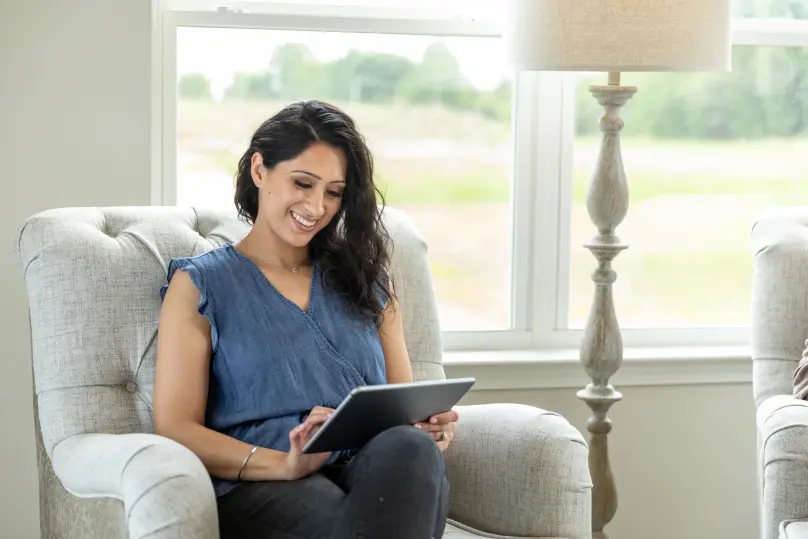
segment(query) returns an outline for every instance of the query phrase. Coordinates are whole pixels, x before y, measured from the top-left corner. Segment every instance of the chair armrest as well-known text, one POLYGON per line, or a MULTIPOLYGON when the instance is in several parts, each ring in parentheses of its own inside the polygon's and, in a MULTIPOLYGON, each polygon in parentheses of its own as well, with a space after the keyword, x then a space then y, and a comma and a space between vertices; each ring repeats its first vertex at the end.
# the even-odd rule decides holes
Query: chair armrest
POLYGON ((219 535, 216 500, 209 475, 199 459, 188 449, 169 439, 151 434, 84 434, 70 437, 56 445, 52 453, 53 470, 66 490, 76 496, 85 498, 110 497, 120 499, 124 504, 129 539, 177 539, 190 537, 201 539, 218 539, 219 535))
POLYGON ((561 537, 571 539, 591 538, 591 481, 588 466, 588 447, 580 432, 573 427, 560 415, 533 407, 514 404, 489 404, 472 406, 458 406, 459 419, 454 440, 445 454, 451 485, 450 517, 460 525, 493 534, 526 537, 561 537))
POLYGON ((790 395, 776 395, 763 401, 757 410, 757 426, 760 455, 759 471, 762 490, 762 526, 765 539, 777 539, 779 535, 778 528, 782 521, 808 518, 808 444, 808 402, 795 399, 790 395))

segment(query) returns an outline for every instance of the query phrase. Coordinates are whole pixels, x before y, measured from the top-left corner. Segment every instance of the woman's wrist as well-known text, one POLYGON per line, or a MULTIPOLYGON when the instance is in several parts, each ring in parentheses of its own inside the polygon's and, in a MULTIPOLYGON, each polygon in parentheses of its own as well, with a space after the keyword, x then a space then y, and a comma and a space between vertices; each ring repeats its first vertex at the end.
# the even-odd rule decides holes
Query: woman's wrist
POLYGON ((241 481, 261 481, 288 480, 287 463, 287 453, 265 448, 258 447, 255 452, 249 459, 241 472, 241 481))
POLYGON ((252 448, 243 461, 238 471, 236 479, 239 481, 242 479, 242 474, 246 466, 251 458, 258 450, 258 446, 253 446, 252 448))

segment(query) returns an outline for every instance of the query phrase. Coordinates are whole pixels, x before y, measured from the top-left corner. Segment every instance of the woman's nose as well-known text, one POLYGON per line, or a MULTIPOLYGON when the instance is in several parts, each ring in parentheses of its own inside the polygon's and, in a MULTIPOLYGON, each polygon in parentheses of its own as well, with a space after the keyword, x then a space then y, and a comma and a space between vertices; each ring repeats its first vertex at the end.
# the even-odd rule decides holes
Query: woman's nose
POLYGON ((324 194, 315 189, 311 189, 308 198, 307 196, 305 206, 311 217, 317 218, 319 219, 325 213, 324 202, 324 194))

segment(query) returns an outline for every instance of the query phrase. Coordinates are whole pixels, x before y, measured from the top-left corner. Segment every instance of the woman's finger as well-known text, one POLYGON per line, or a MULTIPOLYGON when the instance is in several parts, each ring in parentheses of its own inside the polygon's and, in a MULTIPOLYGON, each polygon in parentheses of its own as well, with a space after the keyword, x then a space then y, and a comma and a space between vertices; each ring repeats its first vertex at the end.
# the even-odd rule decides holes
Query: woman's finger
POLYGON ((333 410, 322 408, 320 409, 315 409, 310 412, 307 417, 306 420, 318 418, 326 418, 333 414, 333 410))
POLYGON ((319 425, 314 421, 307 420, 302 426, 300 436, 303 441, 307 442, 311 435, 313 430, 319 425))
POLYGON ((301 426, 302 427, 301 438, 307 443, 309 439, 327 420, 331 414, 326 412, 322 412, 320 413, 316 413, 310 414, 301 426))
POLYGON ((316 426, 320 426, 327 421, 331 414, 320 413, 322 414, 314 414, 307 417, 303 424, 309 427, 316 426))
POLYGON ((453 436, 454 429, 452 424, 440 425, 431 425, 427 423, 420 423, 415 425, 418 428, 428 433, 437 441, 441 441, 444 433, 450 440, 453 436))
POLYGON ((431 416, 429 419, 429 423, 435 425, 443 425, 452 423, 457 422, 459 418, 459 414, 455 410, 452 410, 431 416))
POLYGON ((326 421, 331 414, 330 412, 322 411, 314 411, 309 414, 301 425, 301 427, 306 428, 312 425, 320 425, 326 421))
POLYGON ((301 449, 300 438, 301 424, 290 431, 289 440, 290 438, 290 451, 295 452, 299 452, 301 449))

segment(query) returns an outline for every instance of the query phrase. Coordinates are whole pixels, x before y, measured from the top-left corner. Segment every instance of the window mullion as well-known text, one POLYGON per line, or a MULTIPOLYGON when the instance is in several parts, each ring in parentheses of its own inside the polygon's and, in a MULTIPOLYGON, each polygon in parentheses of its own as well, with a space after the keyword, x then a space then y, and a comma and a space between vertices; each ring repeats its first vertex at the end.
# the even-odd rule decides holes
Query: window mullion
MULTIPOLYGON (((572 245, 571 234, 571 229, 573 202, 573 178, 575 131, 576 81, 573 76, 564 76, 562 84, 562 104, 559 108, 561 115, 561 128, 559 132, 560 143, 558 187, 559 191, 558 214, 557 253, 556 320, 554 330, 567 330, 569 323, 569 302, 571 254, 572 245)), ((593 265, 596 260, 592 258, 593 265)))
POLYGON ((176 15, 171 12, 163 12, 162 17, 162 40, 160 44, 160 54, 162 61, 162 76, 160 96, 160 109, 158 113, 161 120, 162 171, 159 190, 153 187, 152 192, 159 191, 161 197, 160 204, 171 206, 177 203, 177 107, 176 81, 177 75, 177 30, 179 25, 176 15))
POLYGON ((537 133, 537 95, 538 89, 536 77, 530 73, 517 74, 512 109, 512 126, 513 154, 512 177, 512 203, 511 296, 512 328, 519 330, 527 330, 533 326, 533 297, 530 291, 533 286, 532 275, 533 271, 534 231, 535 214, 534 210, 536 153, 537 133))
POLYGON ((536 113, 532 120, 536 125, 535 164, 531 181, 534 187, 532 229, 533 234, 532 273, 533 289, 531 293, 533 301, 533 347, 548 346, 557 327, 558 302, 567 299, 559 297, 559 241, 561 208, 562 152, 562 139, 560 135, 564 126, 564 75, 560 73, 542 72, 536 74, 536 90, 535 94, 536 113))

